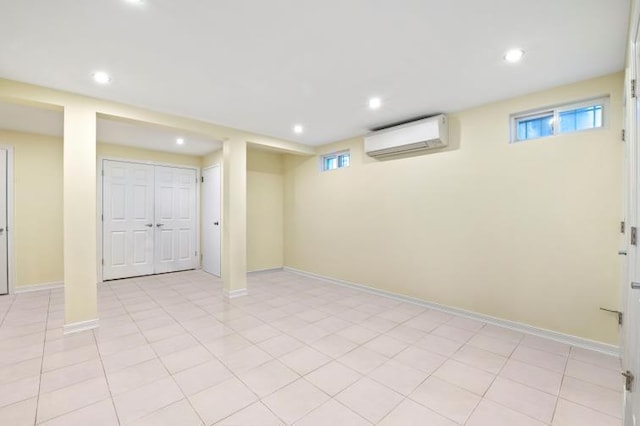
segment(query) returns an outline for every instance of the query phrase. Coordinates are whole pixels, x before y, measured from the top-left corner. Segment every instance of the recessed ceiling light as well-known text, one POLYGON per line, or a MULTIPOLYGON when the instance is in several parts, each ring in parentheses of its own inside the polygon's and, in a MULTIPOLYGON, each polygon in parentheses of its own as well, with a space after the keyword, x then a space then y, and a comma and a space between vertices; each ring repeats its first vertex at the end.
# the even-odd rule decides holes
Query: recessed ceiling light
POLYGON ((303 133, 304 129, 303 126, 298 124, 299 125, 295 125, 293 128, 294 133, 299 134, 303 133))
POLYGON ((125 0, 129 3, 136 4, 140 4, 144 3, 144 0, 125 0))
POLYGON ((504 58, 507 62, 511 63, 515 63, 520 61, 524 55, 525 52, 521 49, 515 48, 517 49, 512 49, 506 52, 504 58))
POLYGON ((178 138, 177 137, 176 142, 178 145, 183 145, 185 141, 184 138, 178 138))
POLYGON ((105 72, 101 71, 99 71, 93 73, 93 78, 96 83, 101 84, 108 84, 111 80, 111 79, 110 75, 105 72))
POLYGON ((381 99, 378 97, 374 97, 369 99, 369 108, 372 109, 377 109, 381 107, 382 103, 381 99))

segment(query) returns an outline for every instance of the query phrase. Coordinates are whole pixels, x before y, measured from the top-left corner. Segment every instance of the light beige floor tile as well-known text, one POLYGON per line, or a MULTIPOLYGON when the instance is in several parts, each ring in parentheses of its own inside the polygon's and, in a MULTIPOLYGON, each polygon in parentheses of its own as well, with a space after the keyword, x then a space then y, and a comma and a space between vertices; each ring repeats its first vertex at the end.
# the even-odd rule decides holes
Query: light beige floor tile
POLYGON ((102 357, 102 363, 107 374, 113 373, 119 370, 156 358, 156 355, 150 345, 144 345, 138 347, 120 352, 106 357, 102 357))
POLYGON ((322 338, 312 343, 311 346, 315 349, 332 358, 337 358, 352 350, 358 345, 344 337, 334 334, 333 334, 322 338))
POLYGON ((361 346, 346 354, 338 359, 339 362, 357 371, 362 374, 367 374, 384 363, 389 360, 389 358, 361 346))
MULTIPOLYGON (((408 344, 412 344, 418 341, 423 338, 428 334, 428 330, 422 330, 406 325, 408 322, 394 328, 390 330, 385 334, 398 340, 400 340, 408 344)), ((434 329, 439 324, 433 324, 434 329)))
POLYGON ((188 334, 182 334, 152 343, 151 345, 154 350, 160 357, 164 356, 199 345, 198 341, 192 336, 188 334))
POLYGON ((492 374, 498 374, 506 362, 506 358, 501 356, 469 345, 465 345, 457 352, 452 357, 452 359, 486 371, 492 374))
POLYGON ((254 368, 272 359, 272 357, 255 345, 251 345, 231 353, 225 354, 219 357, 222 362, 232 371, 237 374, 254 368))
POLYGON ((331 361, 330 357, 308 346, 303 346, 303 347, 288 353, 280 358, 283 363, 296 372, 301 375, 305 375, 310 372, 326 364, 331 361))
POLYGON ((150 414, 159 409, 184 398, 184 396, 172 378, 168 377, 159 380, 114 396, 114 403, 121 423, 126 424, 150 414))
POLYGON ((224 382, 200 392, 189 398, 193 407, 207 425, 215 423, 235 413, 257 401, 257 396, 241 382, 237 378, 232 378, 224 382))
POLYGON ((568 356, 570 351, 570 345, 539 337, 532 335, 525 335, 521 342, 521 345, 544 351, 552 353, 559 355, 568 356))
POLYGON ((523 333, 503 327, 488 324, 478 331, 478 334, 486 335, 492 337, 500 339, 507 340, 515 342, 519 342, 523 339, 524 335, 523 333))
POLYGON ((446 361, 446 357, 418 348, 414 346, 410 346, 398 354, 393 359, 406 365, 420 370, 428 374, 430 374, 442 365, 446 361))
POLYGON ((83 382, 90 379, 104 376, 102 364, 99 358, 95 358, 90 360, 51 371, 42 374, 40 388, 40 393, 47 393, 73 384, 83 382))
POLYGON ((214 340, 205 344, 205 347, 212 353, 219 358, 223 358, 230 354, 253 345, 241 336, 237 334, 232 334, 214 340))
POLYGON ((513 359, 509 359, 500 373, 500 376, 511 380, 545 392, 557 396, 559 393, 563 375, 553 371, 527 364, 513 359))
POLYGON ((552 421, 553 414, 557 400, 556 396, 552 395, 506 379, 498 377, 494 382, 486 394, 486 398, 519 412, 548 424, 552 421))
POLYGON ((435 377, 430 377, 425 381, 410 395, 411 399, 419 403, 441 415, 461 424, 467 420, 481 399, 480 397, 468 391, 435 377))
POLYGON ((268 426, 282 426, 284 423, 268 409, 265 405, 260 402, 257 402, 220 421, 215 426, 236 426, 245 425, 268 426))
POLYGON ((426 425, 433 426, 457 426, 457 424, 450 420, 409 399, 406 399, 402 402, 377 425, 382 426, 422 426, 426 425))
POLYGON ((32 426, 35 424, 37 399, 36 397, 20 401, 13 404, 0 407, 0 423, 12 426, 32 426))
POLYGON ((174 374, 186 369, 202 364, 213 359, 213 357, 209 351, 202 345, 194 346, 187 349, 175 352, 160 358, 162 362, 170 373, 174 374))
POLYGON ((337 334, 350 340, 357 344, 362 344, 376 337, 379 333, 369 329, 362 327, 358 325, 354 325, 339 332, 337 334))
POLYGON ((362 377, 362 375, 338 362, 334 361, 321 367, 306 375, 304 378, 328 394, 333 396, 358 380, 362 377))
POLYGON ((191 396, 201 391, 214 386, 227 380, 232 377, 232 373, 220 362, 215 359, 205 363, 177 373, 173 377, 180 387, 186 396, 191 396))
POLYGON ((568 361, 565 373, 568 376, 576 378, 587 382, 605 387, 617 391, 622 391, 624 384, 624 380, 619 371, 606 368, 599 367, 596 365, 580 361, 576 359, 570 358, 568 361))
POLYGON ((466 426, 545 426, 545 424, 516 411, 486 399, 481 401, 465 425, 466 426))
POLYGON ((610 426, 622 426, 622 422, 620 418, 613 417, 578 404, 560 398, 558 402, 552 424, 554 426, 582 426, 587 425, 610 426))
POLYGON ((379 353, 385 356, 390 358, 396 355, 403 350, 407 348, 408 344, 393 338, 386 335, 381 335, 364 344, 363 346, 369 349, 379 353))
POLYGON ((152 382, 155 382, 169 375, 162 363, 157 359, 152 359, 107 375, 108 382, 112 395, 116 395, 136 388, 152 382))
POLYGON ((475 332, 443 324, 439 326, 431 332, 431 334, 442 337, 459 342, 464 343, 468 342, 475 334, 475 332))
POLYGON ((292 424, 328 400, 330 398, 323 392, 304 379, 299 379, 264 399, 262 401, 266 406, 287 424, 292 424))
POLYGON ((43 426, 67 426, 80 425, 103 426, 120 426, 116 415, 112 400, 109 398, 99 402, 79 409, 55 418, 40 424, 43 426))
POLYGON ((565 375, 560 393, 560 397, 570 401, 593 409, 615 417, 621 418, 622 393, 618 392, 596 385, 566 376, 565 375))
POLYGON ((41 394, 38 403, 38 411, 37 418, 38 422, 43 422, 59 416, 87 406, 110 397, 105 377, 100 377, 72 385, 49 393, 41 394))
POLYGON ((39 375, 41 371, 41 366, 42 362, 41 358, 28 359, 28 360, 9 365, 5 367, 0 367, 0 385, 39 375))
POLYGON ((475 332, 477 332, 486 325, 480 321, 464 317, 454 316, 451 320, 446 323, 447 325, 475 332))
POLYGON ((93 359, 97 359, 99 357, 97 347, 94 343, 94 345, 88 345, 64 351, 56 352, 56 353, 44 356, 43 365, 43 371, 50 371, 79 363, 93 359))
POLYGON ((200 426, 204 424, 190 404, 188 400, 183 399, 158 410, 142 418, 131 423, 131 426, 200 426))
POLYGON ((429 373, 410 367, 403 363, 398 362, 394 360, 390 360, 368 374, 369 377, 397 392, 406 396, 415 390, 417 386, 421 383, 428 377, 429 373))
POLYGON ((516 342, 492 337, 487 335, 478 334, 471 338, 467 343, 470 345, 508 358, 518 345, 516 342))
POLYGON ((585 349, 574 347, 572 346, 569 357, 577 360, 595 365, 604 368, 615 370, 620 370, 621 368, 620 358, 585 349))
POLYGON ((248 340, 255 344, 277 336, 281 334, 279 330, 266 324, 261 324, 259 326, 244 330, 243 330, 238 333, 248 340))
POLYGON ((370 379, 365 377, 350 386, 335 396, 336 401, 337 400, 372 423, 377 423, 402 401, 404 397, 396 392, 370 379))
POLYGON ((304 344, 296 339, 285 334, 281 334, 259 343, 258 346, 269 354, 274 357, 279 357, 302 347, 304 344))
POLYGON ((413 345, 422 349, 448 357, 452 356, 456 352, 462 347, 463 343, 430 334, 428 334, 413 344, 413 345))
POLYGON ((38 376, 34 376, 14 381, 6 384, 0 385, 0 407, 12 404, 32 397, 37 396, 39 387, 40 377, 38 376))
POLYGON ((141 333, 137 332, 119 338, 111 339, 98 342, 98 346, 101 356, 104 357, 141 346, 146 345, 147 341, 141 333))
POLYGON ((483 370, 464 364, 454 360, 448 360, 438 369, 432 375, 450 383, 456 385, 477 395, 483 396, 494 380, 496 376, 483 370))
POLYGON ((296 421, 296 426, 324 426, 328 425, 337 426, 368 426, 372 424, 357 414, 338 402, 332 399, 317 408, 297 422, 296 421))
POLYGON ((567 361, 565 356, 531 348, 520 344, 512 354, 511 358, 525 363, 543 368, 560 373, 564 373, 567 361))
POLYGON ((239 379, 261 398, 266 396, 294 381, 301 377, 278 360, 272 360, 253 369, 240 373, 239 379))

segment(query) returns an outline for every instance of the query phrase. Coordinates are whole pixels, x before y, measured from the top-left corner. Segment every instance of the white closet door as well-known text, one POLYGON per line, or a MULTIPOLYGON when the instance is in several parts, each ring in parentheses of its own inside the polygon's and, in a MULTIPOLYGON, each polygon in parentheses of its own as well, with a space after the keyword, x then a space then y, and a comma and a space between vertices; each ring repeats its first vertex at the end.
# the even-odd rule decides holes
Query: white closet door
POLYGON ((154 270, 154 230, 153 226, 154 200, 154 167, 149 165, 105 160, 103 164, 103 257, 104 261, 103 280, 152 274, 154 270))
POLYGON ((202 198, 202 218, 201 222, 202 232, 202 250, 203 258, 202 267, 204 271, 219 276, 221 275, 221 261, 220 257, 221 251, 221 228, 220 224, 221 214, 221 191, 220 166, 214 166, 203 171, 202 198))
POLYGON ((8 254, 7 225, 7 151, 3 149, 0 149, 0 294, 8 294, 8 254))
POLYGON ((155 166, 155 223, 156 227, 155 246, 155 272, 160 273, 191 269, 197 267, 196 248, 196 232, 197 228, 196 213, 196 171, 192 169, 185 169, 160 166, 155 166))

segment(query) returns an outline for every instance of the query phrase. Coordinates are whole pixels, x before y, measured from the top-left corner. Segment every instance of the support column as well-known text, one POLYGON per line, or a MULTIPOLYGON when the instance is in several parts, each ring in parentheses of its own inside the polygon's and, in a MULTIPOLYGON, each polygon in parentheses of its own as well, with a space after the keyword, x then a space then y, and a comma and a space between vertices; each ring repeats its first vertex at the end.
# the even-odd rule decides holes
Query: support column
POLYGON ((223 208, 222 225, 223 236, 222 243, 222 277, 225 297, 232 298, 247 295, 246 275, 247 271, 247 244, 246 240, 247 216, 246 208, 247 190, 246 164, 247 148, 246 140, 224 140, 223 147, 223 177, 222 204, 223 208))
POLYGON ((96 206, 97 202, 96 185, 96 111, 82 106, 65 106, 64 113, 63 167, 63 227, 65 318, 64 333, 70 333, 95 328, 98 324, 97 299, 97 239, 96 206))

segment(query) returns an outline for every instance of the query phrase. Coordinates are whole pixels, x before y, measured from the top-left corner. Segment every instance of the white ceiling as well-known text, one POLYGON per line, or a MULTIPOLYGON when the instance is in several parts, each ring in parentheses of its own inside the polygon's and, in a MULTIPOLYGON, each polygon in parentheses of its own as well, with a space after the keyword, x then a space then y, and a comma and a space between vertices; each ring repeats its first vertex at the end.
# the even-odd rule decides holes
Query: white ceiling
MULTIPOLYGON (((140 122, 127 122, 103 117, 99 117, 97 121, 97 140, 101 142, 183 154, 200 156, 221 148, 221 142, 203 136, 174 129, 140 122), (184 145, 177 145, 176 141, 177 137, 184 138, 184 145)), ((33 106, 21 105, 0 102, 0 129, 33 133, 50 136, 62 137, 63 131, 63 115, 61 111, 42 109, 33 106)))
POLYGON ((433 113, 454 111, 623 69, 629 0, 392 0, 326 0, 313 2, 296 0, 144 0, 139 6, 124 0, 79 1, 75 0, 0 0, 0 77, 47 86, 315 145, 365 133, 368 128, 433 113), (526 49, 524 60, 518 65, 505 64, 501 56, 512 46, 526 49), (90 75, 97 70, 109 71, 114 80, 107 87, 94 84, 90 75), (379 110, 370 112, 365 104, 370 96, 381 96, 385 105, 379 110), (303 123, 306 132, 299 136, 292 133, 293 124, 303 123))

